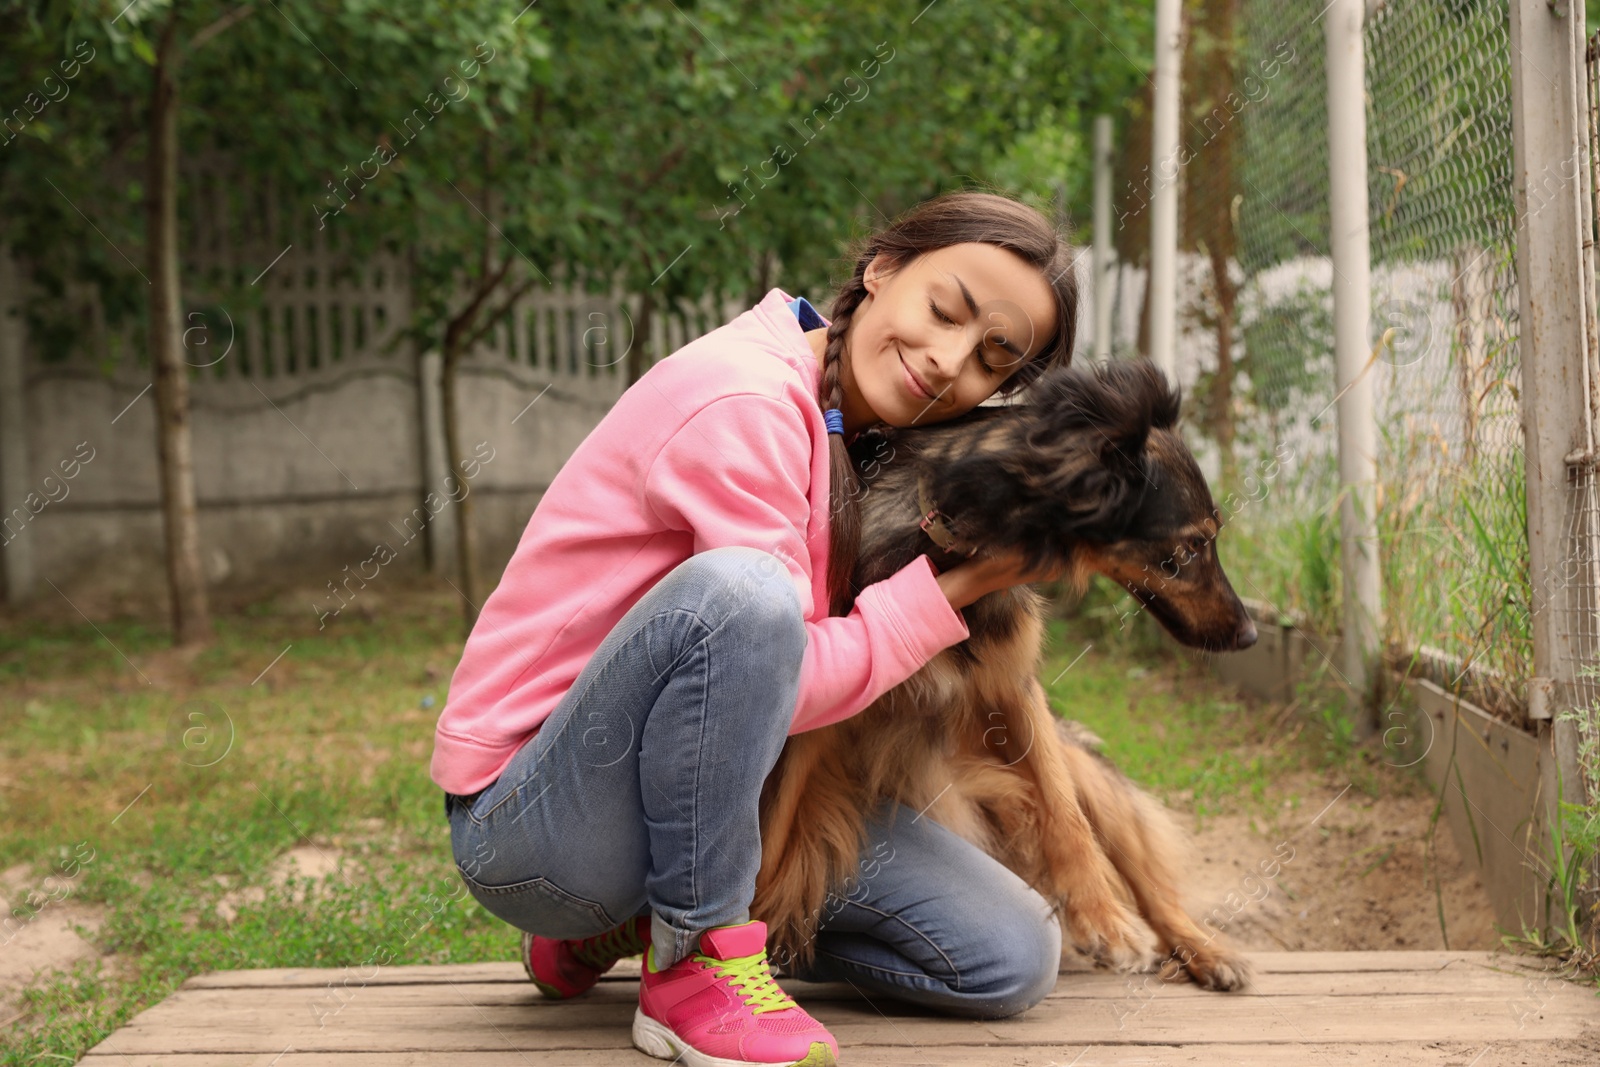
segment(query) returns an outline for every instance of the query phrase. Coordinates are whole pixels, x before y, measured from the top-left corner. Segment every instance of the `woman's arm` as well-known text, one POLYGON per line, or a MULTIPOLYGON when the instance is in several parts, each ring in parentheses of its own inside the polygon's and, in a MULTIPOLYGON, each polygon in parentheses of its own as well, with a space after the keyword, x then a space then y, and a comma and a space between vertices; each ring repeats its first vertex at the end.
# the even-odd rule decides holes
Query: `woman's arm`
POLYGON ((960 610, 986 595, 1016 585, 1055 580, 1063 573, 1065 567, 1047 568, 1032 572, 1023 571, 1021 560, 1010 552, 966 561, 938 574, 937 579, 942 590, 954 609, 960 610))
POLYGON ((786 570, 800 601, 808 638, 791 734, 850 717, 924 666, 936 653, 970 636, 965 621, 945 597, 927 555, 920 556, 896 573, 859 591, 850 614, 830 617, 818 599, 824 591, 805 537, 815 519, 809 493, 813 476, 814 443, 805 418, 792 404, 763 394, 743 393, 719 397, 691 414, 648 466, 641 488, 644 505, 668 529, 691 533, 693 553, 727 545, 743 545, 768 551, 786 570))

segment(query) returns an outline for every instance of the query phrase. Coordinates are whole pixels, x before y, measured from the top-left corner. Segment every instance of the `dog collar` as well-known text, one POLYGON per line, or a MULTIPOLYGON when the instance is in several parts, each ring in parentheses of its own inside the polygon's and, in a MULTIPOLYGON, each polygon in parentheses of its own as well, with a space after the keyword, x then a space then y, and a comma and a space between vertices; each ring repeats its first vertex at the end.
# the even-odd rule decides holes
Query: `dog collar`
POLYGON ((976 550, 976 546, 963 550, 958 547, 958 538, 951 525, 952 520, 933 505, 924 482, 918 480, 918 505, 922 515, 919 525, 940 548, 948 552, 965 557, 970 557, 976 550))

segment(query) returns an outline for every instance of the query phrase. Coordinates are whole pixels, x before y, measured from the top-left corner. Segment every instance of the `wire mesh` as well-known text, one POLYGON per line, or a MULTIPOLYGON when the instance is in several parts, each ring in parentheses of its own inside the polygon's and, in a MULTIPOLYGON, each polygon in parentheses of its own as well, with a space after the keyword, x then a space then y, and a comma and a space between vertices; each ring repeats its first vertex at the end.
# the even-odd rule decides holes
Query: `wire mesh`
MULTIPOLYGON (((1284 476, 1270 488, 1270 496, 1231 515, 1230 574, 1238 571, 1240 589, 1328 634, 1339 632, 1341 594, 1336 511, 1332 506, 1337 465, 1333 412, 1335 389, 1332 316, 1325 46, 1322 27, 1292 5, 1244 0, 1239 69, 1243 78, 1267 69, 1276 70, 1263 95, 1240 113, 1241 148, 1235 193, 1238 259, 1242 274, 1235 438, 1243 472, 1282 456, 1284 476)), ((1243 500, 1252 501, 1255 487, 1245 481, 1243 500)))
MULTIPOLYGON (((1596 470, 1595 428, 1591 426, 1587 448, 1570 458, 1566 543, 1563 547, 1563 597, 1560 634, 1575 668, 1571 713, 1576 725, 1576 761, 1588 803, 1600 803, 1600 486, 1596 470)), ((1600 322, 1596 322, 1596 246, 1600 233, 1600 123, 1600 35, 1599 31, 1588 40, 1585 52, 1585 109, 1589 162, 1584 269, 1590 314, 1586 318, 1590 378, 1600 371, 1600 322)), ((1594 884, 1600 885, 1600 857, 1594 859, 1594 884)))
POLYGON ((1577 742, 1576 761, 1582 780, 1583 793, 1592 804, 1600 799, 1600 497, 1597 493, 1596 462, 1592 453, 1573 466, 1573 476, 1569 481, 1567 516, 1560 586, 1565 595, 1554 600, 1560 612, 1560 631, 1577 667, 1571 711, 1558 712, 1573 716, 1577 742))
MULTIPOLYGON (((1413 0, 1370 5, 1365 34, 1372 313, 1369 366, 1380 426, 1378 507, 1386 646, 1396 655, 1426 649, 1431 660, 1458 664, 1454 685, 1514 721, 1532 664, 1518 359, 1508 5, 1505 0, 1413 0)), ((1242 585, 1331 633, 1340 629, 1335 396, 1328 206, 1327 120, 1324 28, 1299 9, 1262 0, 1244 0, 1239 71, 1255 72, 1266 57, 1293 53, 1265 97, 1243 111, 1236 215, 1242 284, 1237 443, 1248 465, 1288 455, 1292 472, 1268 506, 1240 516, 1243 535, 1231 540, 1242 585)))

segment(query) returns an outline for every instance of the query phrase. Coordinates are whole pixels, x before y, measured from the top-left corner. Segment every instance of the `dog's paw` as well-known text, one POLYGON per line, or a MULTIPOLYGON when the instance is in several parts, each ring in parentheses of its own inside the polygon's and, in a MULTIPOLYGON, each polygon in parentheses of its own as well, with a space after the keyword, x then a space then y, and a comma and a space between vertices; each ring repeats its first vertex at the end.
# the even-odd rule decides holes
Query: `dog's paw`
POLYGON ((1147 972, 1155 970, 1160 960, 1156 939, 1151 930, 1132 912, 1113 899, 1093 909, 1080 906, 1070 909, 1069 934, 1076 948, 1100 965, 1121 972, 1147 972))
POLYGON ((1203 989, 1219 992, 1235 992, 1247 988, 1253 980, 1253 969, 1246 958, 1227 949, 1213 946, 1206 946, 1198 949, 1178 948, 1163 966, 1163 977, 1176 980, 1183 972, 1203 989))

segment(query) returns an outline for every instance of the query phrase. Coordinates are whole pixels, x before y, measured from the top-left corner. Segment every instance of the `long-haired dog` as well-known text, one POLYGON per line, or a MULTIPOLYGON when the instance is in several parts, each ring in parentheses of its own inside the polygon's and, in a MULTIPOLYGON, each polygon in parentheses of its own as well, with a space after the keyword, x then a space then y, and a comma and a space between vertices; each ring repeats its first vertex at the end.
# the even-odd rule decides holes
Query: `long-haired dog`
MULTIPOLYGON (((1248 982, 1248 964, 1186 914, 1179 887, 1185 840, 1166 810, 1095 752, 1095 741, 1052 715, 1039 676, 1048 600, 1028 585, 987 594, 963 610, 970 634, 854 717, 790 738, 761 793, 763 855, 751 916, 767 921, 773 960, 809 962, 825 899, 840 892, 859 861, 868 809, 888 797, 926 814, 1003 862, 1056 906, 1067 939, 1099 962, 1124 970, 1149 970, 1165 955, 1169 977, 1180 968, 1206 989, 1233 990, 1248 982)), ((1055 563, 1078 596, 1096 572, 1127 588, 1182 644, 1219 652, 1252 645, 1256 630, 1215 556, 1219 514, 1196 462, 1175 429, 1181 397, 1152 363, 1141 360, 1046 372, 1018 405, 986 407, 929 427, 864 434, 851 446, 866 487, 855 589, 886 578, 925 551, 942 571, 976 553, 1015 549, 1032 569, 1055 563)))

